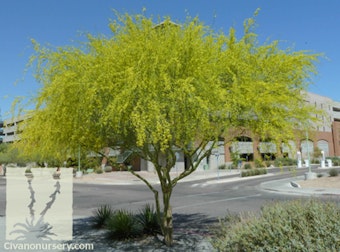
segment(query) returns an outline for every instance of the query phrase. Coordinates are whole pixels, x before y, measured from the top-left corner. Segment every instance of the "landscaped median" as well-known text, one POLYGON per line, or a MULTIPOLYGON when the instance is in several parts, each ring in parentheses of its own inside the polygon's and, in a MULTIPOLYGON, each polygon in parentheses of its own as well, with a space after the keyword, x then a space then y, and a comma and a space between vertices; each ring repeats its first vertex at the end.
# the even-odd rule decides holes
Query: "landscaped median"
POLYGON ((241 177, 243 177, 254 176, 267 174, 267 169, 265 168, 254 168, 256 169, 251 169, 243 170, 241 173, 241 177))
MULTIPOLYGON (((200 238, 209 242, 212 247, 209 251, 306 251, 340 251, 340 245, 338 237, 340 237, 340 208, 336 203, 317 199, 305 199, 280 202, 270 202, 263 206, 260 212, 227 213, 226 216, 222 216, 219 222, 211 224, 207 227, 208 235, 200 238)), ((107 234, 106 239, 112 246, 116 246, 118 241, 124 241, 124 246, 131 248, 134 246, 139 249, 154 247, 160 248, 162 245, 158 222, 155 213, 150 206, 146 205, 137 215, 123 209, 115 210, 108 206, 102 206, 94 213, 92 224, 95 224, 96 228, 102 228, 107 230, 107 234)), ((176 242, 173 245, 174 252, 179 246, 176 242)), ((190 233, 190 226, 187 226, 188 236, 190 233)))
POLYGON ((336 203, 330 202, 323 202, 320 200, 312 199, 310 200, 301 200, 271 203, 264 206, 259 214, 251 213, 229 214, 223 219, 221 219, 219 225, 215 227, 215 233, 212 237, 212 245, 219 251, 320 251, 340 251, 340 244, 339 240, 340 234, 340 208, 336 203))

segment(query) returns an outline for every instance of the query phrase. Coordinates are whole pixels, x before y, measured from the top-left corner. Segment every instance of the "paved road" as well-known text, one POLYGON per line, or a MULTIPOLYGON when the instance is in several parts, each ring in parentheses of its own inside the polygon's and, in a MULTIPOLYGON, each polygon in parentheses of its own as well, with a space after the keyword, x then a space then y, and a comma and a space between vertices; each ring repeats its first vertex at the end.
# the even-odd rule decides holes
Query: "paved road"
MULTIPOLYGON (((208 180, 198 180, 179 183, 175 188, 172 197, 173 214, 201 214, 205 216, 214 218, 224 216, 228 210, 233 212, 250 211, 258 211, 265 204, 270 201, 285 200, 309 197, 290 193, 273 193, 273 191, 265 190, 260 185, 267 181, 277 181, 280 179, 292 177, 292 173, 288 172, 282 173, 277 170, 271 170, 271 175, 255 177, 250 177, 246 179, 229 179, 213 177, 208 180)), ((74 217, 90 216, 100 205, 108 204, 117 209, 130 209, 133 211, 137 211, 143 207, 146 203, 154 204, 154 200, 152 192, 142 183, 119 185, 73 183, 73 213, 74 217)), ((5 180, 0 178, 0 216, 5 215, 5 204, 6 200, 5 185, 5 180)), ((301 169, 298 174, 303 174, 307 170, 301 169)), ((331 197, 335 200, 339 200, 340 197, 331 197)))
MULTIPOLYGON (((259 185, 264 182, 291 177, 292 173, 279 174, 260 177, 254 177, 244 180, 226 181, 222 179, 191 181, 178 184, 175 188, 172 197, 172 201, 173 213, 184 214, 192 214, 196 213, 211 217, 220 217, 225 215, 228 210, 233 212, 248 211, 258 211, 264 204, 272 201, 293 199, 300 198, 306 198, 306 196, 294 194, 280 193, 274 193, 264 189, 259 185)), ((127 185, 106 185, 84 184, 74 184, 74 214, 78 216, 89 216, 100 204, 109 204, 116 209, 129 209, 136 211, 141 208, 147 203, 153 204, 154 200, 152 192, 143 184, 127 185)))

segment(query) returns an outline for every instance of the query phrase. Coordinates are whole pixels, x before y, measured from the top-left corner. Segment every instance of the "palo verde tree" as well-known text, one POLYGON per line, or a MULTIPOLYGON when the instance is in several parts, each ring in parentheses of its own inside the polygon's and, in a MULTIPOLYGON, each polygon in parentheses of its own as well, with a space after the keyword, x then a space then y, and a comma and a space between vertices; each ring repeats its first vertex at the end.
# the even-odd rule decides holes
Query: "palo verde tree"
POLYGON ((233 28, 228 35, 215 33, 196 18, 188 18, 183 24, 173 23, 168 17, 161 23, 155 24, 152 19, 141 15, 131 16, 127 14, 121 15, 117 13, 117 19, 109 24, 112 31, 112 37, 88 35, 86 42, 80 45, 56 48, 44 47, 34 42, 36 54, 31 58, 36 71, 36 78, 42 85, 34 100, 36 107, 25 127, 19 145, 27 152, 35 151, 47 156, 53 155, 62 159, 79 151, 98 151, 107 146, 119 146, 123 149, 132 151, 141 158, 152 163, 160 181, 161 193, 139 174, 133 173, 146 183, 154 195, 157 211, 166 245, 171 246, 173 239, 172 211, 170 201, 173 190, 179 180, 189 175, 196 170, 201 161, 209 155, 220 137, 227 137, 231 129, 248 129, 258 134, 268 135, 281 140, 293 135, 294 128, 300 120, 309 120, 309 108, 305 107, 301 93, 306 87, 309 75, 314 71, 314 62, 318 56, 302 52, 294 52, 279 49, 277 42, 263 45, 259 45, 255 34, 252 29, 254 19, 250 19, 245 22, 244 35, 238 40, 233 28), (190 167, 173 178, 169 175, 176 162, 176 151, 180 151, 188 158, 190 167))

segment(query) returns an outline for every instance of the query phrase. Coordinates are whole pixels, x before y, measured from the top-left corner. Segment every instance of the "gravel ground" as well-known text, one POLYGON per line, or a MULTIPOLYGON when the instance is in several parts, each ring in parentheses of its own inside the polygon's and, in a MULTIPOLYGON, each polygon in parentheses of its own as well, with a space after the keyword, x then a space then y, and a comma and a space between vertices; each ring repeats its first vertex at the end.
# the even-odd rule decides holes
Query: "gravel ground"
MULTIPOLYGON (((52 249, 48 251, 58 252, 73 251, 81 252, 85 251, 104 252, 123 252, 127 251, 136 252, 206 252, 214 252, 216 251, 212 246, 210 242, 211 232, 211 227, 217 223, 217 219, 208 217, 204 215, 198 214, 182 215, 184 214, 174 214, 174 232, 173 237, 174 243, 172 247, 166 247, 162 241, 162 236, 151 236, 123 241, 117 241, 108 238, 107 230, 103 229, 96 229, 92 227, 92 222, 90 217, 86 218, 80 218, 74 219, 73 228, 73 240, 65 242, 54 240, 45 243, 61 244, 64 243, 69 246, 76 245, 93 245, 93 249, 74 249, 56 250, 52 249)), ((5 249, 9 241, 5 241, 5 218, 0 215, 0 251, 19 251, 15 249, 5 249)), ((45 252, 46 250, 39 250, 31 249, 32 252, 45 252)), ((24 243, 35 243, 28 240, 24 243)), ((21 243, 13 241, 14 244, 21 243)))
POLYGON ((76 219, 74 222, 73 238, 72 243, 90 243, 94 244, 94 251, 103 252, 139 251, 170 252, 185 252, 212 252, 216 251, 212 246, 209 241, 211 234, 211 226, 218 221, 215 219, 210 219, 199 214, 183 215, 174 214, 174 245, 170 248, 165 246, 161 241, 162 237, 160 236, 152 236, 129 240, 127 241, 115 241, 107 238, 107 231, 104 229, 97 229, 91 228, 91 218, 76 219))

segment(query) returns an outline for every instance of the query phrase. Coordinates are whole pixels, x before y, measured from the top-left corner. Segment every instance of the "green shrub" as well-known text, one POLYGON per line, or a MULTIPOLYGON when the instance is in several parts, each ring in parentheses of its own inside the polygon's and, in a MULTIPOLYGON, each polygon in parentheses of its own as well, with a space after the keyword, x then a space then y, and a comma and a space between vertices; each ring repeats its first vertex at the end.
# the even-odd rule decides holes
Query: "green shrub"
POLYGON ((255 167, 257 168, 261 168, 266 166, 265 165, 264 162, 260 159, 255 159, 254 164, 255 162, 255 167))
POLYGON ((286 158, 276 158, 274 162, 274 166, 277 167, 286 166, 290 166, 297 165, 297 161, 296 159, 286 158))
POLYGON ((125 240, 130 238, 134 238, 142 235, 143 233, 143 229, 142 227, 135 217, 131 212, 124 210, 117 210, 113 215, 107 222, 107 227, 109 231, 109 236, 114 239, 121 240, 125 240))
POLYGON ((241 173, 241 177, 245 177, 249 176, 249 171, 242 171, 241 173))
POLYGON ((318 159, 312 159, 311 162, 313 164, 320 164, 320 160, 318 159))
POLYGON ((244 169, 252 169, 252 167, 250 163, 246 163, 244 166, 244 169))
POLYGON ((244 177, 253 176, 267 174, 267 169, 265 168, 262 168, 258 169, 254 169, 246 170, 241 172, 241 177, 244 177))
POLYGON ((231 165, 228 165, 228 169, 230 170, 233 169, 237 169, 238 167, 233 164, 229 164, 231 165))
POLYGON ((106 171, 104 172, 112 172, 113 169, 112 166, 105 166, 104 170, 106 171))
POLYGON ((223 165, 219 165, 218 168, 220 170, 224 170, 228 168, 229 167, 225 164, 221 164, 223 165))
POLYGON ((340 164, 340 160, 338 159, 334 159, 333 158, 332 163, 334 166, 339 166, 340 164))
POLYGON ((318 179, 319 178, 323 177, 323 174, 319 173, 317 175, 318 179))
POLYGON ((273 161, 265 161, 265 166, 267 167, 271 167, 273 165, 273 161))
POLYGON ((148 204, 144 206, 144 207, 136 217, 138 222, 140 223, 143 229, 143 233, 149 235, 161 234, 161 229, 160 224, 158 220, 157 214, 153 207, 148 204))
POLYGON ((340 164, 340 158, 338 157, 326 157, 326 159, 331 159, 332 160, 332 164, 335 166, 339 166, 340 164))
POLYGON ((111 206, 107 205, 102 205, 104 206, 100 206, 94 213, 94 215, 92 219, 93 223, 93 226, 97 228, 102 228, 106 226, 108 220, 113 216, 114 212, 114 211, 111 206))
POLYGON ((95 170, 95 173, 98 174, 102 174, 103 172, 104 171, 100 168, 99 168, 95 170))
POLYGON ((263 207, 259 216, 253 214, 246 215, 228 216, 224 219, 220 220, 218 227, 214 230, 215 234, 211 240, 212 245, 219 251, 320 251, 340 251, 340 244, 339 240, 340 232, 340 209, 335 202, 324 202, 320 200, 311 199, 306 201, 290 201, 268 204, 263 207))
POLYGON ((329 170, 329 175, 332 177, 338 176, 338 170, 334 168, 333 168, 329 170))

